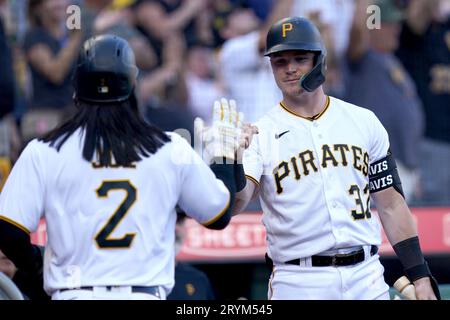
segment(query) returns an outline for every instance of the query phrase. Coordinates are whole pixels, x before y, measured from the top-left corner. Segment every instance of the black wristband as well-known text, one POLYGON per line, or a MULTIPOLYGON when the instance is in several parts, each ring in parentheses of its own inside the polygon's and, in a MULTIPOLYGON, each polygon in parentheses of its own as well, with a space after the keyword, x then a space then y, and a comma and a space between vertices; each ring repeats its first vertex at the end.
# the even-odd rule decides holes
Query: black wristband
POLYGON ((215 157, 217 158, 213 158, 212 163, 210 166, 212 168, 216 168, 216 166, 221 165, 233 166, 234 177, 235 187, 235 191, 238 192, 242 191, 245 188, 247 180, 242 163, 238 161, 229 159, 224 157, 215 157))
POLYGON ((404 269, 408 269, 414 267, 418 265, 424 264, 425 261, 421 250, 419 242, 419 238, 416 236, 404 240, 399 242, 393 246, 393 248, 404 268, 404 269))
POLYGON ((420 247, 419 240, 417 236, 415 236, 402 241, 394 245, 393 248, 402 264, 404 268, 404 271, 408 279, 412 282, 425 277, 429 277, 433 291, 438 300, 442 299, 441 298, 437 281, 435 279, 432 275, 427 263, 424 258, 420 247))
POLYGON ((430 273, 429 269, 424 258, 420 247, 419 238, 416 236, 404 240, 394 245, 393 248, 402 264, 405 272, 407 276, 410 281, 414 281, 420 278, 428 276, 430 273))
POLYGON ((221 162, 216 162, 210 165, 210 167, 217 179, 221 180, 229 191, 230 195, 230 199, 229 204, 226 210, 220 218, 211 224, 210 224, 205 227, 212 229, 221 229, 225 228, 228 224, 231 218, 233 205, 236 191, 236 185, 234 177, 234 164, 217 164, 221 162))
POLYGON ((423 264, 417 265, 413 267, 407 268, 404 269, 405 272, 408 279, 412 282, 417 280, 421 278, 428 277, 431 273, 428 266, 426 260, 423 264))
POLYGON ((240 192, 241 191, 245 188, 247 180, 245 174, 242 162, 234 165, 234 172, 236 187, 236 192, 240 192))

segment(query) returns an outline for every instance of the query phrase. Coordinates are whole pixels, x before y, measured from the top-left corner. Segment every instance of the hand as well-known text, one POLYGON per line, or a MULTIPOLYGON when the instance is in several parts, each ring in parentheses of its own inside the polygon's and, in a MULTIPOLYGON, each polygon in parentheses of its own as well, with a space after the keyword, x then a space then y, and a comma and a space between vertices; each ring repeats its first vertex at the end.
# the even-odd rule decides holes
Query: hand
POLYGON ((94 21, 94 27, 95 33, 99 34, 105 32, 105 31, 113 26, 120 24, 127 21, 127 15, 125 11, 119 10, 102 10, 97 16, 94 21))
POLYGON ((431 285, 430 279, 429 277, 426 277, 418 279, 414 282, 415 289, 417 300, 437 300, 431 285))
POLYGON ((198 12, 204 9, 208 3, 208 1, 206 0, 185 0, 185 1, 184 5, 188 7, 193 12, 198 12))
POLYGON ((211 127, 205 126, 202 118, 196 118, 194 122, 195 143, 195 148, 202 158, 207 164, 211 164, 212 160, 216 158, 226 158, 233 161, 236 159, 236 153, 240 147, 240 142, 245 149, 248 138, 241 141, 241 136, 242 120, 244 116, 241 112, 237 113, 235 101, 223 98, 219 101, 214 101, 213 118, 213 123, 211 127))
POLYGON ((17 271, 17 269, 13 262, 6 257, 0 249, 0 272, 2 272, 7 276, 12 279, 17 271))
POLYGON ((246 123, 242 125, 241 132, 239 139, 239 148, 237 151, 237 156, 238 162, 243 162, 241 161, 243 153, 250 145, 254 134, 258 134, 258 128, 250 123, 246 123))

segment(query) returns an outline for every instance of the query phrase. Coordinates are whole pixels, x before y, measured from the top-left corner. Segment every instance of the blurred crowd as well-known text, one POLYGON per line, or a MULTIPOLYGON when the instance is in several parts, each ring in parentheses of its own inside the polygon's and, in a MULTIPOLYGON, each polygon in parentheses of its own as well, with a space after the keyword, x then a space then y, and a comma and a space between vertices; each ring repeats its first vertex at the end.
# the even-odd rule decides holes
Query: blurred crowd
POLYGON ((128 40, 134 51, 139 69, 139 81, 136 90, 143 116, 165 130, 183 129, 192 134, 194 117, 201 116, 206 122, 211 121, 213 100, 222 97, 234 98, 248 122, 254 122, 282 99, 274 81, 268 59, 262 56, 266 34, 271 24, 285 16, 304 16, 313 20, 320 30, 327 48, 327 69, 326 93, 371 110, 378 116, 390 135, 392 152, 396 158, 408 202, 415 205, 450 205, 450 0, 135 0, 0 0, 0 183, 26 143, 56 126, 76 111, 73 105, 71 79, 80 45, 91 36, 104 33, 115 34, 128 40), (77 11, 67 10, 71 4, 80 7, 80 28, 68 28, 75 25, 77 11))

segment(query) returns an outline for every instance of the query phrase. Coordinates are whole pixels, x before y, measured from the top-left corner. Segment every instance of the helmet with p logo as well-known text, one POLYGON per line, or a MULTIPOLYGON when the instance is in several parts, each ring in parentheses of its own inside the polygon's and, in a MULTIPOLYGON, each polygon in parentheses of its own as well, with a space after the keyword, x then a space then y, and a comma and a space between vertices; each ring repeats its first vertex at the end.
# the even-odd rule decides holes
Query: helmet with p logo
POLYGON ((293 50, 297 50, 308 51, 316 53, 315 65, 311 71, 303 76, 300 81, 300 86, 310 92, 318 88, 325 80, 326 65, 325 61, 326 57, 326 49, 321 38, 320 32, 314 24, 308 19, 300 17, 290 17, 280 20, 272 25, 267 35, 265 56, 270 56, 278 52, 293 50))

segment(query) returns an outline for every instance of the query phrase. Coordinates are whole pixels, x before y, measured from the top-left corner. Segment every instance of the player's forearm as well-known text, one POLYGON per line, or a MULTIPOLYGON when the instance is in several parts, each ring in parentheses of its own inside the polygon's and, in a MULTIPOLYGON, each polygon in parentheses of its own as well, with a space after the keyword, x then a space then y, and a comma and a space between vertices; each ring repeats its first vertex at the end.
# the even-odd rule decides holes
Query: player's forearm
POLYGON ((253 182, 248 179, 247 180, 245 187, 241 191, 236 193, 234 201, 233 210, 232 212, 233 216, 238 214, 242 212, 246 208, 253 196, 255 192, 255 186, 253 182))
POLYGON ((71 36, 67 45, 59 51, 58 55, 52 55, 49 48, 42 44, 38 44, 31 49, 28 57, 31 64, 51 82, 57 85, 61 84, 71 69, 70 69, 78 53, 78 51, 82 38, 82 33, 78 33, 71 36))
POLYGON ((417 236, 417 230, 411 213, 403 197, 396 191, 392 188, 378 192, 374 197, 376 202, 379 215, 381 221, 385 232, 389 241, 392 245, 409 238, 417 236))
POLYGON ((166 16, 167 22, 166 20, 167 25, 171 30, 175 29, 176 30, 180 30, 184 28, 192 19, 196 15, 197 15, 203 6, 202 2, 197 1, 197 3, 193 2, 185 2, 179 9, 175 11, 171 14, 166 16))
POLYGON ((436 281, 432 276, 428 266, 424 258, 420 245, 416 227, 413 218, 407 205, 401 194, 392 188, 375 193, 374 197, 377 203, 378 212, 386 234, 398 258, 402 264, 405 273, 410 281, 421 288, 415 292, 418 294, 419 299, 432 299, 439 296, 439 290, 436 281))
POLYGON ((246 200, 243 195, 243 192, 240 192, 235 195, 234 203, 232 213, 233 216, 240 214, 247 206, 249 202, 249 200, 246 200))

